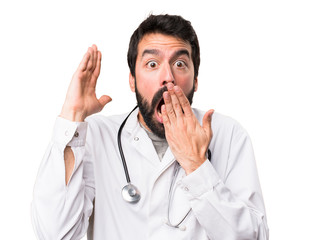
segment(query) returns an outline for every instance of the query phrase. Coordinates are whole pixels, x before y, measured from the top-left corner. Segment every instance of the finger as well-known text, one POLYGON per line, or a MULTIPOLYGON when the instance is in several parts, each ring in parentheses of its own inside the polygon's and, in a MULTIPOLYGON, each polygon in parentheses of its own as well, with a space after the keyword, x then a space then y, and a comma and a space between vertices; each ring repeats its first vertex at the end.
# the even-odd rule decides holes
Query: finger
POLYGON ((94 71, 96 66, 98 57, 98 52, 97 47, 94 43, 92 46, 93 52, 93 66, 92 71, 94 71))
POLYGON ((202 126, 205 131, 210 138, 212 134, 211 124, 212 118, 212 114, 213 116, 214 111, 215 110, 211 109, 207 112, 206 112, 204 116, 202 121, 203 125, 202 126))
POLYGON ((170 123, 170 121, 166 111, 166 106, 163 104, 161 107, 161 111, 163 120, 163 124, 166 130, 167 128, 168 130, 170 123))
POLYGON ((102 55, 100 51, 96 52, 98 53, 97 56, 96 66, 94 71, 93 73, 96 78, 97 79, 100 73, 101 65, 101 61, 102 55))
POLYGON ((88 51, 91 57, 90 58, 87 65, 87 70, 91 70, 93 67, 93 61, 94 55, 93 54, 93 50, 90 46, 88 50, 88 51))
POLYGON ((173 107, 170 95, 168 91, 165 91, 163 94, 163 98, 165 103, 165 107, 166 113, 167 114, 170 121, 175 121, 176 117, 175 112, 173 108, 173 107))
POLYGON ((101 111, 103 109, 105 105, 111 101, 112 101, 112 98, 110 96, 104 95, 102 96, 98 99, 98 100, 101 105, 101 111))
POLYGON ((180 103, 182 109, 186 117, 190 117, 194 115, 189 101, 184 93, 180 87, 176 86, 174 86, 174 90, 177 97, 180 103))
POLYGON ((176 115, 176 117, 182 117, 183 115, 182 108, 178 98, 175 93, 174 89, 174 85, 172 83, 168 83, 170 84, 167 84, 168 92, 170 93, 172 105, 176 115))
POLYGON ((87 67, 87 65, 91 55, 90 54, 89 52, 86 52, 81 61, 79 65, 78 70, 83 71, 85 71, 87 67))

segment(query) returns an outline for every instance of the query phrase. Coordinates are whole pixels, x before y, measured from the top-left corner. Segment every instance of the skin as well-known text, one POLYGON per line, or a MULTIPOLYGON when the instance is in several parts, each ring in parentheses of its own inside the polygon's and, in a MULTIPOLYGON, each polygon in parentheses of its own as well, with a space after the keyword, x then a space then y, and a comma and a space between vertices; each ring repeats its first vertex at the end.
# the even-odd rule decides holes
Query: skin
MULTIPOLYGON (((187 175, 195 170, 206 161, 206 152, 212 137, 211 122, 211 118, 214 111, 211 109, 204 115, 202 127, 193 113, 186 95, 191 91, 193 86, 197 92, 198 84, 198 79, 194 77, 194 69, 191 57, 191 46, 187 43, 174 37, 161 34, 148 34, 143 37, 138 46, 138 56, 136 62, 136 78, 129 74, 129 82, 131 90, 135 92, 135 82, 137 79, 137 89, 146 100, 151 103, 153 97, 156 92, 166 85, 168 90, 163 93, 164 104, 161 109, 161 113, 155 112, 154 121, 164 124, 166 139, 175 158, 183 168, 187 175)), ((83 121, 88 116, 101 111, 107 103, 112 100, 109 96, 104 95, 99 98, 96 97, 95 90, 98 77, 100 73, 101 65, 101 53, 94 44, 88 50, 84 56, 70 83, 66 97, 60 116, 71 121, 83 121)), ((70 147, 66 147, 64 153, 66 175, 64 180, 68 185, 74 166, 74 155, 70 147)), ((138 117, 141 123, 147 128, 140 111, 138 117)))
POLYGON ((211 127, 211 121, 214 110, 212 109, 205 113, 202 122, 202 127, 199 123, 191 108, 189 102, 181 88, 170 83, 167 86, 169 90, 162 95, 166 104, 162 106, 162 113, 165 130, 166 138, 172 152, 176 159, 185 171, 187 175, 194 171, 206 161, 206 152, 207 150, 213 135, 211 127))
MULTIPOLYGON (((191 57, 191 49, 190 44, 176 38, 161 34, 149 34, 144 36, 138 45, 138 56, 136 60, 136 66, 135 73, 136 77, 130 76, 129 80, 131 89, 132 91, 136 92, 137 96, 141 95, 141 98, 147 102, 149 109, 157 110, 156 105, 152 106, 153 102, 153 98, 160 90, 164 90, 167 83, 175 83, 175 79, 177 85, 184 89, 186 95, 197 90, 198 84, 197 79, 194 79, 194 72, 193 63, 191 57)), ((148 123, 144 117, 147 115, 142 108, 138 98, 138 103, 140 111, 139 120, 148 130, 151 130, 160 137, 164 134, 163 119, 159 108, 153 115, 152 123, 148 123), (159 130, 159 134, 152 129, 152 125, 156 126, 159 130)), ((159 102, 162 98, 162 94, 161 96, 159 102)))
POLYGON ((101 111, 106 104, 112 100, 109 96, 105 95, 102 96, 98 99, 95 92, 97 80, 100 73, 101 65, 101 52, 97 50, 97 45, 92 45, 94 46, 90 47, 84 56, 78 68, 74 74, 70 83, 62 110, 60 116, 67 119, 71 121, 83 122, 86 117, 93 114, 101 111))
MULTIPOLYGON (((203 125, 201 126, 193 113, 189 102, 186 96, 191 90, 194 84, 196 92, 198 87, 198 79, 194 77, 194 68, 191 56, 191 48, 190 44, 174 37, 157 33, 144 35, 138 46, 138 55, 136 65, 135 78, 130 74, 129 81, 131 90, 135 92, 135 81, 137 81, 137 89, 148 102, 151 102, 154 95, 162 86, 167 86, 168 91, 164 92, 163 97, 165 104, 162 108, 161 120, 159 114, 154 115, 155 120, 164 124, 166 139, 175 158, 183 168, 187 175, 197 169, 206 159, 206 153, 212 137, 211 123, 211 119, 214 109, 209 110, 203 117, 203 125)), ((150 130, 146 125, 140 112, 139 113, 138 120, 149 130, 150 130)))
MULTIPOLYGON (((99 99, 96 97, 95 90, 98 77, 100 73, 101 65, 101 52, 97 50, 97 45, 92 45, 85 54, 78 68, 74 74, 70 83, 67 93, 65 101, 60 114, 60 117, 70 120, 70 121, 83 122, 86 117, 93 114, 101 111, 106 104, 112 100, 109 96, 105 95, 101 96, 99 99)), ((74 168, 75 159, 71 147, 67 146, 64 151, 65 171, 65 182, 67 186, 74 168)))

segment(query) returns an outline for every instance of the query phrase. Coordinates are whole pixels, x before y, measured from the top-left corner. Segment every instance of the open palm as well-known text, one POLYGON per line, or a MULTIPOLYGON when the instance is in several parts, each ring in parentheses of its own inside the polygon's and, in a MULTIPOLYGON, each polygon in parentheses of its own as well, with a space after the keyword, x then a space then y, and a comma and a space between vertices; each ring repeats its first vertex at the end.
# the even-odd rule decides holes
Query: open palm
POLYGON ((96 45, 91 46, 84 56, 78 68, 74 74, 68 89, 66 99, 61 112, 60 116, 72 121, 83 121, 88 116, 101 111, 106 104, 111 101, 110 97, 106 95, 101 96, 98 100, 95 92, 97 79, 100 73, 101 65, 101 52, 97 50, 96 45))

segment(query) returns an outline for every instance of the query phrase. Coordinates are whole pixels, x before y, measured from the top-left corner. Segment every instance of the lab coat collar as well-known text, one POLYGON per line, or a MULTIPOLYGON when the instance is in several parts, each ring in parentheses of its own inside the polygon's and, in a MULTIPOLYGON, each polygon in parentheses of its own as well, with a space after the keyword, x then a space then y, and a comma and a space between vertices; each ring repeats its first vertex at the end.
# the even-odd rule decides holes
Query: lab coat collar
POLYGON ((138 118, 139 108, 138 108, 134 110, 131 114, 127 120, 126 125, 125 123, 124 130, 125 130, 129 133, 131 134, 137 127, 139 125, 138 118))
POLYGON ((131 114, 127 120, 125 125, 124 128, 127 133, 128 133, 127 138, 130 145, 131 146, 149 162, 151 162, 154 166, 158 166, 160 162, 158 156, 151 140, 148 136, 144 129, 140 126, 140 124, 138 120, 139 108, 136 108, 131 114))
POLYGON ((132 146, 147 159, 155 165, 158 165, 158 175, 167 169, 175 160, 174 156, 169 147, 168 148, 161 162, 160 161, 157 154, 152 142, 145 131, 140 125, 138 118, 139 108, 137 108, 131 114, 126 122, 124 127, 125 131, 131 135, 128 140, 131 145, 132 146), (134 141, 135 137, 139 141, 134 141))

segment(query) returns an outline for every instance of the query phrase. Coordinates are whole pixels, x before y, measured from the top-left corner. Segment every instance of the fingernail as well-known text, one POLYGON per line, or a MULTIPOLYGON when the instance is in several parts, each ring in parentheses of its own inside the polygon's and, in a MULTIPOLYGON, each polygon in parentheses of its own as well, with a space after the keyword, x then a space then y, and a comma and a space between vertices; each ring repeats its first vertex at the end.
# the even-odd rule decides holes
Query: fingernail
POLYGON ((164 92, 164 94, 163 94, 165 99, 169 99, 170 97, 168 92, 164 92))
POLYGON ((174 86, 174 90, 177 92, 180 92, 180 88, 178 86, 174 86))

